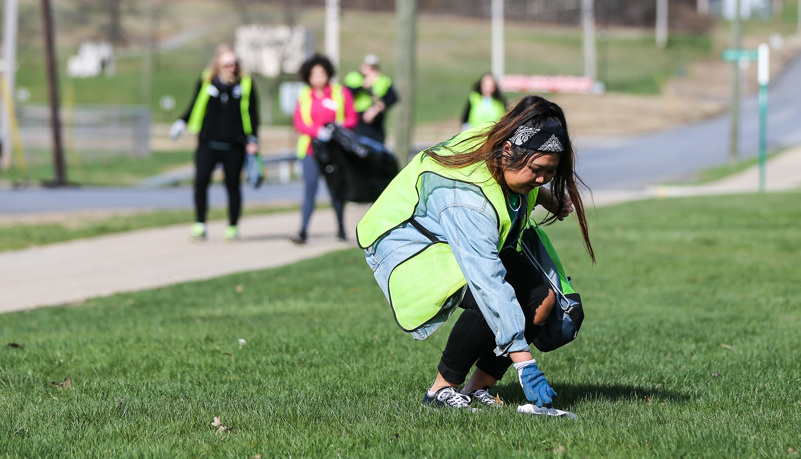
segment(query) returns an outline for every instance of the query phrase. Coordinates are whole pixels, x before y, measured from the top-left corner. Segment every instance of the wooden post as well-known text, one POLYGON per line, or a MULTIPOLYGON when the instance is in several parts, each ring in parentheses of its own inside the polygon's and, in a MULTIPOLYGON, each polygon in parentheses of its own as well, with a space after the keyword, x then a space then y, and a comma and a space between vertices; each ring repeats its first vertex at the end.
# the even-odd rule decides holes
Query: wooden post
POLYGON ((59 108, 60 97, 58 88, 57 69, 54 46, 52 15, 50 0, 41 0, 42 10, 43 27, 45 39, 45 57, 50 101, 51 127, 53 139, 53 146, 55 178, 48 185, 56 187, 67 185, 66 172, 66 166, 64 160, 61 132, 61 126, 59 108))
POLYGON ((396 31, 396 54, 395 81, 399 95, 399 100, 395 113, 395 152, 401 167, 405 166, 411 158, 411 140, 413 136, 413 132, 416 68, 416 24, 417 0, 396 0, 396 9, 397 24, 396 31))

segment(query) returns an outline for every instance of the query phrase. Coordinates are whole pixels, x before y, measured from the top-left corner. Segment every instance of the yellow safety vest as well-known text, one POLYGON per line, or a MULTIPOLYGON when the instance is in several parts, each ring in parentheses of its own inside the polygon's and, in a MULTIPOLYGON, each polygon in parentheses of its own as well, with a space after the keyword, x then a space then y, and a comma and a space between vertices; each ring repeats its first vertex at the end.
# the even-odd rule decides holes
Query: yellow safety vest
MULTIPOLYGON (((211 85, 211 73, 208 69, 203 72, 202 77, 203 82, 193 106, 187 125, 189 132, 196 134, 201 130, 207 107, 210 96, 209 89, 211 85)), ((244 75, 239 82, 242 92, 240 103, 240 111, 244 133, 246 136, 251 135, 253 131, 249 111, 249 102, 252 85, 252 80, 249 75, 244 75)))
POLYGON ((502 118, 506 111, 504 103, 492 97, 491 102, 488 106, 484 104, 482 95, 476 92, 469 93, 470 111, 468 117, 468 123, 472 126, 476 126, 488 122, 496 122, 502 118))
MULTIPOLYGON (((372 97, 381 98, 386 94, 392 84, 392 80, 388 76, 381 74, 373 83, 372 88, 372 97)), ((360 113, 368 109, 373 103, 373 99, 367 91, 358 91, 354 98, 354 109, 360 113)), ((361 88, 364 82, 364 76, 359 72, 350 72, 345 78, 343 82, 346 86, 356 89, 361 88)))
MULTIPOLYGON (((499 224, 498 251, 502 248, 510 231, 512 223, 503 191, 484 162, 456 169, 442 166, 424 152, 420 152, 413 159, 394 179, 375 202, 357 226, 357 239, 359 246, 366 249, 375 243, 381 237, 412 218, 420 200, 420 188, 424 174, 434 173, 450 179, 474 184, 478 187, 494 208, 499 224)), ((432 242, 428 247, 398 264, 390 274, 388 284, 388 296, 397 322, 405 331, 413 331, 435 317, 451 296, 462 289, 467 283, 449 246, 446 241, 432 242)), ((467 151, 477 146, 458 143, 491 125, 483 125, 466 131, 435 147, 439 154, 449 154, 447 149, 438 147, 449 146, 467 151)), ((529 195, 525 218, 527 222, 536 200, 538 189, 534 189, 529 195)))
MULTIPOLYGON (((311 115, 312 96, 310 87, 306 86, 300 93, 298 97, 300 108, 301 119, 306 126, 312 126, 313 122, 311 115)), ((343 86, 339 84, 331 84, 331 98, 337 105, 335 120, 336 124, 342 124, 345 118, 343 86)), ((305 134, 301 134, 298 140, 297 147, 297 157, 302 160, 305 157, 311 142, 311 136, 305 134)))

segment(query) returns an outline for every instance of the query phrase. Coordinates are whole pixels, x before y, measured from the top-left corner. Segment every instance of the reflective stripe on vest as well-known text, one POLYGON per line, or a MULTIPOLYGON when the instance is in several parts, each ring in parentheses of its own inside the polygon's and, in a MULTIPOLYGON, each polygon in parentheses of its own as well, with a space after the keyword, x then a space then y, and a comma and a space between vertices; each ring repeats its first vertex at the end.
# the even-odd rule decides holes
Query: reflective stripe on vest
MULTIPOLYGON (((363 248, 368 248, 384 235, 411 219, 419 202, 420 187, 424 174, 434 174, 475 185, 491 204, 497 217, 499 237, 498 250, 502 248, 511 228, 512 221, 509 215, 504 194, 500 186, 494 179, 485 163, 476 164, 456 169, 442 166, 422 151, 400 172, 371 207, 357 226, 357 242, 363 248)), ((429 246, 397 265, 389 275, 388 296, 397 322, 405 331, 413 331, 434 317, 452 295, 458 292, 466 285, 466 281, 447 242, 432 242, 429 246)), ((463 132, 446 142, 434 147, 438 154, 450 154, 445 146, 459 149, 456 154, 468 151, 476 146, 459 142, 487 129, 491 125, 483 125, 463 132)), ((528 221, 539 189, 535 189, 528 195, 528 204, 524 221, 528 221)))
MULTIPOLYGON (((205 70, 201 77, 203 82, 193 106, 187 125, 189 132, 196 134, 200 132, 206 112, 206 110, 210 96, 209 89, 212 84, 209 70, 205 70)), ((249 111, 249 99, 252 86, 252 79, 248 76, 243 76, 239 83, 242 92, 240 102, 240 112, 242 120, 243 130, 246 136, 251 135, 253 131, 249 111)))
MULTIPOLYGON (((298 97, 300 113, 302 121, 306 126, 312 126, 313 122, 311 115, 311 107, 312 103, 311 88, 307 85, 300 93, 298 97)), ((345 117, 343 87, 339 84, 331 84, 331 98, 337 105, 335 120, 335 124, 343 124, 345 117)), ((297 145, 297 158, 302 159, 306 156, 311 140, 311 136, 302 133, 299 137, 297 145)))
POLYGON ((491 97, 491 103, 486 106, 483 100, 483 96, 476 92, 469 93, 470 111, 468 118, 468 123, 472 126, 476 126, 488 122, 496 122, 502 118, 506 111, 503 102, 491 97))
MULTIPOLYGON (((388 76, 381 74, 374 82, 372 86, 372 98, 368 90, 358 91, 354 96, 354 109, 360 113, 368 109, 373 103, 373 97, 380 98, 385 96, 393 82, 388 76)), ((364 82, 364 75, 358 72, 350 72, 345 78, 343 82, 347 87, 357 89, 362 87, 364 82)))

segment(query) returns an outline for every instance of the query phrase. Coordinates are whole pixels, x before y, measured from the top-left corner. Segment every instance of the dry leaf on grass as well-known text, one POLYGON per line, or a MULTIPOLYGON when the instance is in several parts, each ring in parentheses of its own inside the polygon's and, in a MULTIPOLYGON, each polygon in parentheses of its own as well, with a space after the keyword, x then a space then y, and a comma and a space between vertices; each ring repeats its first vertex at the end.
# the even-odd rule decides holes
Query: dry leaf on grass
POLYGON ((222 424, 219 417, 215 416, 212 423, 212 426, 217 427, 217 429, 215 433, 218 434, 224 431, 229 429, 229 427, 222 425, 222 424))
POLYGON ((55 381, 51 382, 52 385, 56 386, 58 390, 62 390, 63 388, 72 389, 71 380, 69 377, 66 377, 64 381, 60 383, 55 381))

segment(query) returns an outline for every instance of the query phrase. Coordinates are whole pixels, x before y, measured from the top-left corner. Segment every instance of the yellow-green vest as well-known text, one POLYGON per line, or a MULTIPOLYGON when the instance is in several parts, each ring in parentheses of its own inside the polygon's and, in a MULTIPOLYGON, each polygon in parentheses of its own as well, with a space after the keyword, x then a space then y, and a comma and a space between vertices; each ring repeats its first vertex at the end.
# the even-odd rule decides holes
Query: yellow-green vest
MULTIPOLYGON (((510 231, 512 223, 503 191, 484 162, 456 169, 442 166, 422 151, 400 172, 371 207, 357 226, 357 242, 363 248, 368 248, 384 235, 411 219, 420 199, 420 185, 424 174, 432 173, 451 179, 477 185, 493 207, 498 218, 498 251, 502 248, 510 231)), ((405 331, 413 331, 432 319, 446 303, 448 299, 467 284, 448 243, 433 241, 428 247, 397 265, 390 274, 388 284, 388 297, 397 322, 405 331)), ((440 147, 448 145, 467 152, 472 146, 457 143, 489 127, 485 125, 464 132, 436 147, 438 154, 448 154, 448 150, 440 147)), ((525 219, 527 221, 535 204, 538 188, 529 193, 525 219)))
POLYGON ((472 126, 476 126, 488 122, 496 122, 502 118, 506 111, 504 103, 494 98, 491 98, 491 104, 487 105, 484 104, 482 95, 476 92, 469 93, 470 110, 468 118, 468 123, 472 126))
MULTIPOLYGON (((371 88, 372 92, 372 96, 366 91, 358 91, 354 96, 354 109, 359 113, 366 111, 373 103, 373 97, 380 98, 386 94, 392 84, 392 80, 388 76, 381 74, 373 83, 371 88)), ((361 88, 364 82, 364 76, 359 72, 350 72, 345 78, 343 83, 350 88, 361 88)))
MULTIPOLYGON (((202 77, 203 82, 193 106, 187 125, 189 132, 196 134, 200 132, 210 96, 208 89, 211 85, 211 73, 208 69, 203 72, 202 77)), ((244 133, 247 137, 253 133, 249 110, 249 102, 252 85, 252 80, 249 75, 244 75, 239 82, 242 92, 240 103, 240 111, 244 133)))
MULTIPOLYGON (((298 98, 301 117, 304 124, 308 126, 314 125, 311 116, 311 109, 312 101, 311 88, 307 86, 301 90, 298 98)), ((339 84, 331 84, 331 98, 337 105, 337 110, 335 116, 335 123, 342 124, 345 118, 344 103, 343 86, 339 84)), ((309 135, 300 134, 297 145, 297 157, 302 160, 306 155, 312 139, 309 135)))

